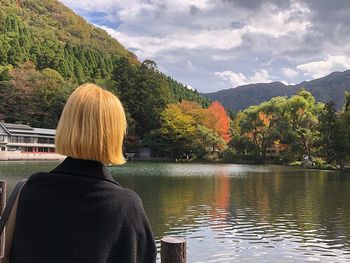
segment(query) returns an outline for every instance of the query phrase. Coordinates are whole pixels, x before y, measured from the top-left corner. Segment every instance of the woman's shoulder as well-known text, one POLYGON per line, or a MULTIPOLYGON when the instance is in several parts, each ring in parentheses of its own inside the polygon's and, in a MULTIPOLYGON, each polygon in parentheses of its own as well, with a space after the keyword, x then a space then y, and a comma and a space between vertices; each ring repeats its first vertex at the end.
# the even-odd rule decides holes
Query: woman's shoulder
POLYGON ((140 205, 141 204, 142 206, 142 201, 140 197, 137 193, 130 189, 126 188, 124 188, 122 187, 123 194, 125 198, 126 199, 130 202, 135 203, 140 205))
POLYGON ((130 202, 135 202, 137 203, 142 202, 141 199, 138 194, 134 191, 130 189, 126 188, 122 186, 117 182, 113 180, 102 178, 96 178, 81 176, 75 176, 71 174, 59 174, 59 175, 49 172, 39 172, 32 174, 28 179, 27 185, 29 183, 31 183, 40 182, 44 180, 55 180, 55 179, 59 180, 63 179, 67 180, 67 178, 75 179, 80 181, 82 180, 90 182, 98 182, 102 184, 107 185, 110 191, 115 194, 130 202))
POLYGON ((44 179, 49 178, 47 177, 51 175, 47 172, 37 172, 29 176, 27 183, 27 184, 30 183, 35 182, 35 181, 44 179))
POLYGON ((146 224, 148 224, 148 220, 145 212, 142 200, 138 194, 132 190, 131 190, 127 188, 123 188, 123 193, 124 197, 123 202, 125 206, 124 207, 125 215, 127 219, 127 223, 128 225, 132 225, 136 228, 138 228, 142 227, 146 224))
POLYGON ((99 178, 99 179, 88 177, 68 175, 59 174, 59 175, 48 172, 38 172, 31 175, 28 179, 26 184, 28 187, 32 185, 34 188, 34 185, 54 185, 58 187, 61 184, 73 186, 64 188, 68 191, 72 188, 78 190, 85 189, 84 191, 89 189, 93 191, 97 189, 101 190, 109 201, 109 202, 113 201, 120 202, 124 204, 124 208, 128 210, 139 210, 143 211, 143 204, 141 199, 139 195, 134 191, 130 189, 126 188, 122 186, 118 183, 114 181, 99 178), (93 188, 87 187, 88 185, 93 188), (70 181, 74 179, 74 182, 70 181))

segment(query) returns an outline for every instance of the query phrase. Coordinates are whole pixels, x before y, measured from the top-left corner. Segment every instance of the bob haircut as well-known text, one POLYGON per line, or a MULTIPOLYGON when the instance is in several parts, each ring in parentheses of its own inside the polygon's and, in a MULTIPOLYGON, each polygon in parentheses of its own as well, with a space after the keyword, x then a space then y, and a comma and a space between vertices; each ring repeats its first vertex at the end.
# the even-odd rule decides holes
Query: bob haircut
POLYGON ((119 99, 110 92, 101 88, 94 84, 88 83, 80 86, 71 94, 64 108, 57 127, 55 141, 56 152, 60 154, 79 159, 99 161, 106 164, 122 164, 126 162, 122 152, 123 139, 126 132, 127 124, 124 109, 119 99))

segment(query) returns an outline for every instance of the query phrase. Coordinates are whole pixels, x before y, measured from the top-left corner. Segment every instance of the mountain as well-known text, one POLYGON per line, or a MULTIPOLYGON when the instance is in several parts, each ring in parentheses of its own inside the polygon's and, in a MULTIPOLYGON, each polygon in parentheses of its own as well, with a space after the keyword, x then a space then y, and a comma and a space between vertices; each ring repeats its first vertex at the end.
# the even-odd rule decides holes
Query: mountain
POLYGON ((325 102, 334 101, 338 110, 344 103, 344 91, 350 91, 350 70, 342 72, 334 72, 322 78, 316 79, 309 81, 305 81, 293 86, 294 92, 303 87, 311 92, 317 101, 325 102))
MULTIPOLYGON (((75 83, 94 82, 111 79, 113 72, 122 58, 126 58, 131 65, 138 67, 142 64, 133 53, 129 51, 114 38, 105 31, 88 23, 81 17, 75 14, 72 10, 56 0, 0 0, 0 67, 10 65, 15 68, 19 67, 28 61, 32 62, 38 71, 47 68, 55 69, 65 80, 71 80, 75 83)), ((188 99, 207 104, 207 100, 202 98, 196 91, 192 91, 182 84, 169 77, 167 81, 172 95, 175 99, 188 99)))
POLYGON ((202 93, 201 95, 205 96, 212 100, 216 100, 222 103, 225 107, 235 111, 242 110, 249 107, 249 106, 256 105, 269 100, 274 97, 281 96, 290 96, 296 93, 300 88, 304 88, 312 93, 316 100, 322 102, 328 102, 332 100, 334 101, 338 109, 344 104, 344 91, 350 91, 350 70, 342 72, 334 72, 324 77, 308 81, 304 81, 295 85, 286 85, 280 82, 264 83, 251 84, 225 90, 221 90, 213 93, 202 93))
MULTIPOLYGON (((22 52, 29 47, 33 48, 30 42, 35 42, 39 47, 47 45, 55 49, 58 47, 65 48, 65 46, 74 47, 81 46, 88 48, 97 53, 103 54, 106 56, 111 55, 121 57, 126 57, 134 63, 138 63, 136 56, 120 44, 116 39, 112 38, 103 30, 88 23, 81 17, 77 15, 70 9, 59 2, 54 0, 0 0, 0 31, 3 35, 1 44, 5 50, 10 48, 18 44, 22 52), (5 45, 5 41, 10 43, 10 45, 5 45), (13 34, 5 34, 10 31, 13 34), (19 38, 15 35, 18 34, 19 38)), ((12 61, 16 63, 22 61, 12 61)))

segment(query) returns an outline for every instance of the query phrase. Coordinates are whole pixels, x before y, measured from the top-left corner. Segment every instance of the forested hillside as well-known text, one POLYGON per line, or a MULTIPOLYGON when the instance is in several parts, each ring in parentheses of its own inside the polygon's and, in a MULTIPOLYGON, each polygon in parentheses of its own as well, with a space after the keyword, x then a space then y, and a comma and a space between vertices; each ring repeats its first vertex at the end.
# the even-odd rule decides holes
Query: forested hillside
POLYGON ((112 38, 104 31, 89 24, 82 18, 73 13, 69 8, 54 0, 24 0, 20 1, 6 0, 0 0, 0 113, 5 114, 5 120, 9 122, 21 122, 39 127, 55 127, 67 97, 76 86, 85 82, 94 82, 106 88, 120 96, 128 112, 129 128, 130 134, 135 132, 141 137, 151 129, 159 126, 160 113, 168 103, 174 103, 184 100, 193 100, 204 106, 210 105, 208 99, 204 99, 195 91, 190 90, 185 86, 158 71, 155 62, 148 60, 142 63, 138 61, 135 55, 127 50, 116 40, 112 38))

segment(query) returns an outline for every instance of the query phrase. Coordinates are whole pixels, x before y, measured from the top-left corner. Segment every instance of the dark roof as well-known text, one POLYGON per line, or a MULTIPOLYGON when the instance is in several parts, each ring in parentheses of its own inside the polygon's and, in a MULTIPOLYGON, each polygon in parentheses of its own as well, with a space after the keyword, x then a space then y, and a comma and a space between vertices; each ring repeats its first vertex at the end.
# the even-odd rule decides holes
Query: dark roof
POLYGON ((34 128, 28 125, 21 124, 17 124, 0 122, 0 126, 2 126, 5 130, 5 131, 11 135, 18 135, 22 136, 33 135, 40 137, 49 135, 50 136, 55 136, 56 132, 56 129, 34 128))
POLYGON ((24 130, 33 130, 33 128, 27 125, 21 124, 5 123, 2 124, 8 129, 24 130))

